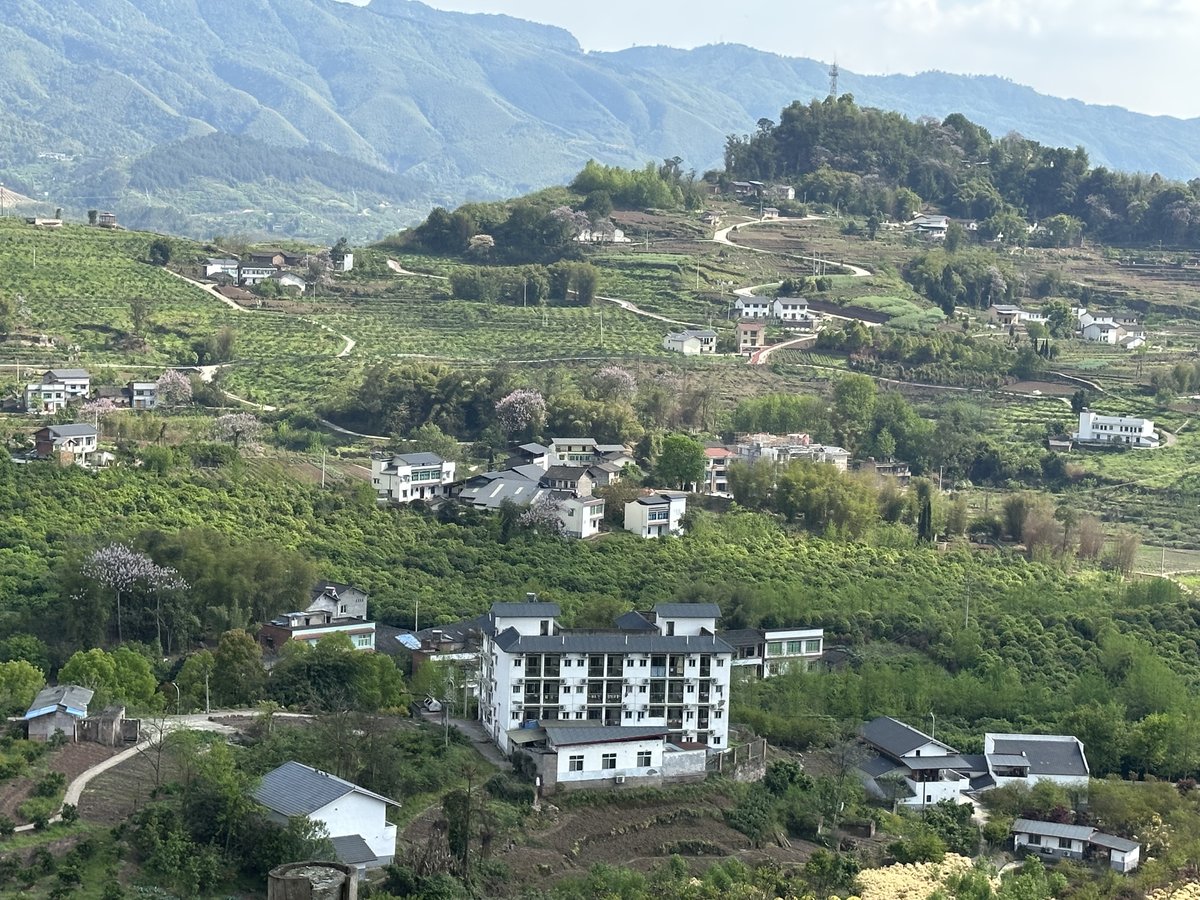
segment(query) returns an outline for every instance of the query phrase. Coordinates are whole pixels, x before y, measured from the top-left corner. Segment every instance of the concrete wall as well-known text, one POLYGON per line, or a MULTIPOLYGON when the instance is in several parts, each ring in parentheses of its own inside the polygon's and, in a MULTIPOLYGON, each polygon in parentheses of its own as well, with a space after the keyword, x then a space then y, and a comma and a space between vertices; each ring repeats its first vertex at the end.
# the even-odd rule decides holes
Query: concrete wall
POLYGON ((361 835, 376 857, 389 863, 395 854, 397 828, 386 821, 386 804, 379 800, 356 791, 348 794, 309 815, 310 820, 323 822, 331 837, 356 834, 361 835))

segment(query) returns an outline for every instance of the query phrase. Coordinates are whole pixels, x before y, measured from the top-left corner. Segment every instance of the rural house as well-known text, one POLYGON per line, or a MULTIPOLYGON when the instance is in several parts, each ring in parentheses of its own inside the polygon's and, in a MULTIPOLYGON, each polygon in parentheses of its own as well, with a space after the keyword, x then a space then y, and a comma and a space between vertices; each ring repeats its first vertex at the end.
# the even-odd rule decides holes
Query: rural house
POLYGON ((746 296, 739 296, 734 305, 735 310, 740 318, 747 319, 767 319, 773 315, 774 300, 768 297, 746 296))
POLYGON ((713 495, 728 495, 728 469, 730 464, 736 460, 736 453, 724 447, 709 447, 704 450, 705 462, 705 471, 703 481, 694 486, 698 493, 713 495))
POLYGON ((1079 413, 1079 428, 1072 436, 1073 440, 1081 444, 1092 444, 1096 445, 1111 444, 1121 445, 1139 449, 1156 449, 1160 443, 1152 420, 1133 417, 1099 415, 1085 409, 1079 413))
POLYGON ((69 741, 78 741, 79 723, 87 717, 87 707, 94 694, 91 689, 74 685, 47 686, 39 692, 23 718, 26 723, 28 739, 32 741, 48 741, 58 732, 62 732, 69 741))
POLYGON ((313 613, 325 612, 336 618, 367 619, 367 604, 369 597, 367 593, 351 585, 325 581, 321 581, 310 590, 310 601, 306 612, 313 613))
POLYGON ((283 614, 260 626, 258 639, 267 654, 278 654, 288 641, 301 641, 311 646, 327 635, 338 633, 346 634, 356 650, 375 651, 376 623, 366 620, 367 594, 351 586, 322 581, 313 589, 308 609, 283 614))
POLYGON ((95 426, 87 424, 50 425, 39 429, 35 434, 35 454, 40 459, 55 459, 61 462, 87 465, 92 462, 97 450, 98 432, 95 426))
POLYGON ((388 806, 399 807, 397 802, 330 774, 294 761, 290 761, 265 774, 253 792, 254 799, 268 810, 268 818, 283 826, 293 817, 302 817, 325 827, 340 861, 357 867, 360 872, 390 864, 395 856, 397 828, 388 822, 386 816, 388 806))
POLYGON ((592 537, 599 533, 605 510, 605 500, 589 496, 567 496, 557 500, 559 508, 558 513, 564 536, 580 539, 592 537))
POLYGON ((1136 868, 1140 861, 1140 844, 1136 841, 1104 833, 1091 826, 1064 824, 1017 818, 1012 825, 1015 852, 1024 851, 1053 859, 1070 859, 1088 861, 1101 861, 1117 872, 1126 873, 1136 868))
POLYGON ((677 535, 683 532, 682 519, 686 509, 687 494, 683 492, 661 491, 644 495, 625 504, 624 528, 643 538, 655 538, 667 535, 677 535))
POLYGON ((717 333, 711 329, 690 329, 679 332, 670 333, 664 338, 663 347, 668 350, 686 355, 714 354, 716 350, 717 333))
POLYGON ((761 679, 785 674, 790 671, 809 672, 820 660, 824 651, 824 634, 821 628, 749 628, 722 632, 719 636, 733 648, 734 675, 748 675, 761 679))
POLYGON ((456 464, 430 452, 371 456, 372 484, 376 490, 378 502, 394 505, 406 505, 415 501, 424 501, 450 497, 450 486, 455 480, 456 464))
POLYGON ((157 406, 157 382, 144 382, 130 381, 126 388, 131 408, 137 410, 151 410, 157 406))
POLYGON ((749 354, 765 346, 765 322, 753 320, 741 320, 735 327, 735 343, 738 353, 749 354))
POLYGON ((27 384, 25 391, 25 406, 27 411, 33 413, 52 413, 61 410, 70 402, 88 397, 90 393, 90 375, 86 370, 74 368, 49 369, 42 374, 40 382, 27 384))

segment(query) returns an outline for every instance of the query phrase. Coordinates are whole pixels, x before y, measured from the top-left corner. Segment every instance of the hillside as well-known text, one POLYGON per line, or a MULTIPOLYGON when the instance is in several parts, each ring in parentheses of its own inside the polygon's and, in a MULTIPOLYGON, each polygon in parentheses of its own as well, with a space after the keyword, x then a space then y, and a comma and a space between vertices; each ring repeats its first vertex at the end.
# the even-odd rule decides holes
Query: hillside
MULTIPOLYGON (((165 4, 154 0, 57 1, 13 0, 1 25, 0 85, 7 100, 0 112, 0 157, 10 161, 0 175, 16 191, 79 211, 112 206, 128 224, 199 235, 233 231, 372 238, 419 218, 431 205, 515 194, 569 177, 588 157, 623 165, 677 154, 699 170, 719 163, 727 134, 743 133, 793 100, 822 96, 827 91, 823 64, 726 45, 681 51, 661 47, 586 54, 567 32, 506 17, 443 13, 407 0, 378 0, 364 8, 323 0, 256 0, 235 5, 209 0, 165 4)), ((1188 178, 1197 171, 1200 122, 1151 117, 1047 97, 1001 79, 938 75, 878 78, 845 74, 842 85, 860 101, 913 115, 962 113, 1000 135, 1012 129, 1050 145, 1084 145, 1096 164, 1188 178)))

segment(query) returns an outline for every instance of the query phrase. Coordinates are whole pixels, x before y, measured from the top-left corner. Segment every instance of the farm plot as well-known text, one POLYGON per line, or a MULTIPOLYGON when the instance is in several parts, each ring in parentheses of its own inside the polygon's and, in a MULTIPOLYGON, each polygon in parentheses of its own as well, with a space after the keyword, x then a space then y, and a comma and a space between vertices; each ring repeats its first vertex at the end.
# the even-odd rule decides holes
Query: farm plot
POLYGON ((663 355, 662 340, 669 326, 607 305, 594 307, 517 307, 451 300, 440 300, 410 295, 355 299, 337 310, 313 315, 313 320, 354 336, 358 343, 355 354, 367 358, 426 357, 457 360, 512 361, 632 355, 663 355))
POLYGON ((73 227, 53 232, 38 231, 10 221, 0 223, 0 291, 18 301, 17 322, 20 331, 50 335, 59 349, 51 350, 6 343, 2 352, 7 361, 41 363, 63 356, 65 346, 77 348, 72 357, 83 363, 168 364, 185 365, 197 361, 192 344, 227 326, 236 332, 235 351, 240 358, 259 359, 338 352, 336 338, 292 317, 255 313, 239 313, 186 282, 142 261, 152 235, 73 227), (127 340, 133 327, 131 301, 138 297, 147 300, 144 343, 127 340))

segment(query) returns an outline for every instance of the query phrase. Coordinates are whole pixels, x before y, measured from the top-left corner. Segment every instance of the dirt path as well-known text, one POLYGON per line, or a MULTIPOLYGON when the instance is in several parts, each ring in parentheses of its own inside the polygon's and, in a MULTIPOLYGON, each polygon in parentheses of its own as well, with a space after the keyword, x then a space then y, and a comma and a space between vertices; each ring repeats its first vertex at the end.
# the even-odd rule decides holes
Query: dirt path
POLYGON ((374 440, 387 441, 392 439, 387 436, 375 435, 356 432, 337 425, 329 420, 323 418, 317 417, 319 422, 323 425, 338 433, 349 436, 374 440))
POLYGON ((629 301, 612 297, 598 295, 597 299, 615 304, 627 311, 643 317, 671 324, 683 325, 690 328, 701 328, 699 324, 670 318, 644 310, 629 301))
POLYGON ((746 227, 763 225, 790 224, 824 220, 819 216, 808 216, 800 218, 784 218, 769 220, 751 219, 730 225, 715 232, 712 242, 718 243, 762 254, 777 255, 808 262, 824 263, 845 270, 854 278, 871 277, 872 273, 867 269, 848 263, 829 260, 817 257, 786 253, 758 248, 742 246, 729 239, 729 234, 746 227))
POLYGON ((402 275, 427 278, 439 280, 449 280, 446 276, 415 272, 402 267, 400 263, 396 260, 388 258, 386 262, 387 266, 392 272, 402 275))
POLYGON ((763 365, 767 363, 772 353, 777 350, 797 347, 816 343, 816 335, 806 335, 759 349, 752 354, 749 361, 751 365, 763 365))

